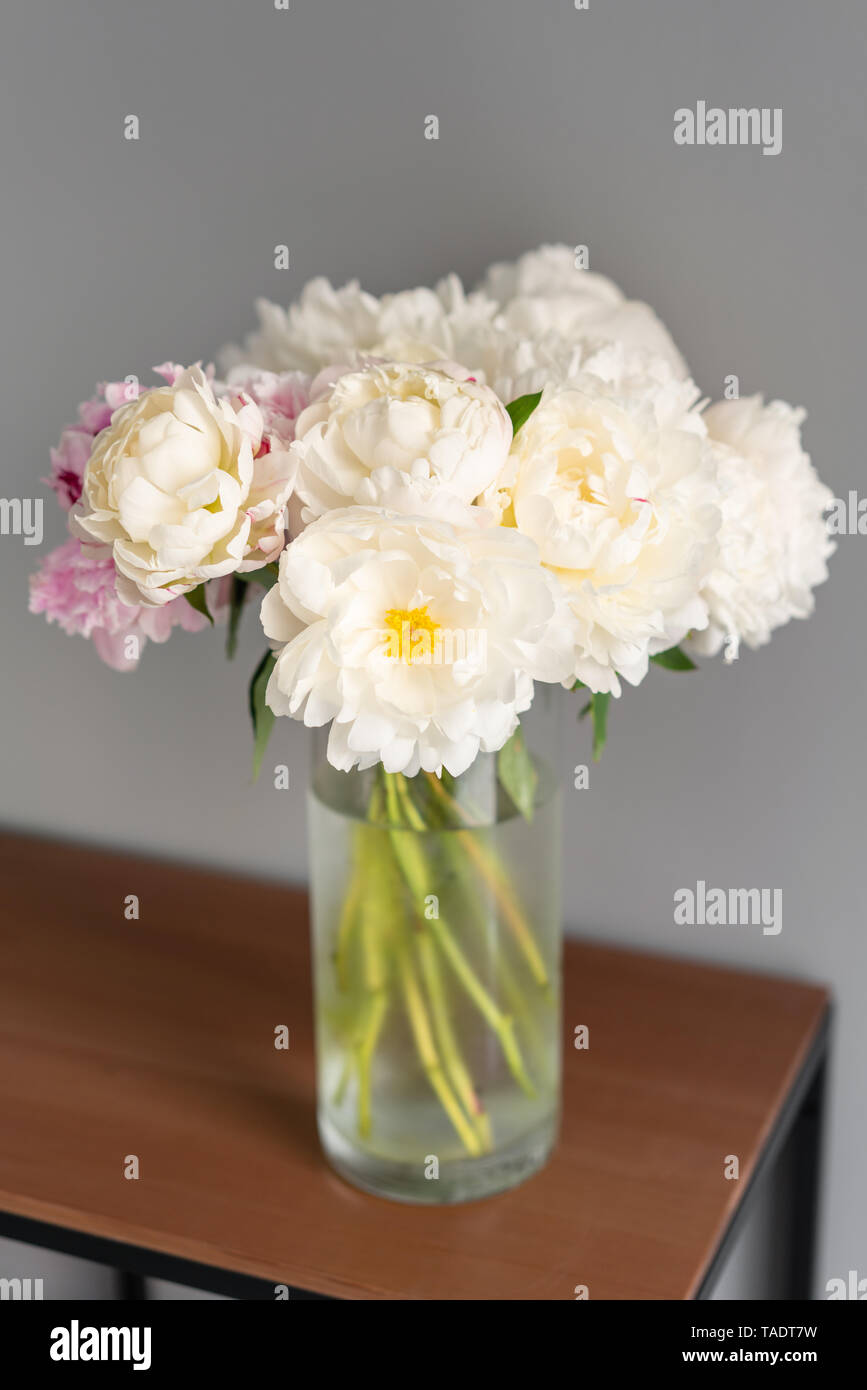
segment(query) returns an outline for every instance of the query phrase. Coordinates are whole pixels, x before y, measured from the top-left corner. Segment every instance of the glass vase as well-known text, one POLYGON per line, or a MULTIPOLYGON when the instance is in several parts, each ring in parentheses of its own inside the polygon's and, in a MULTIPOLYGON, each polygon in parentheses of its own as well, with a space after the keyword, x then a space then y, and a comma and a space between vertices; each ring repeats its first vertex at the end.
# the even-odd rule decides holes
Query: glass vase
POLYGON ((537 776, 532 817, 522 816, 497 780, 496 756, 482 754, 462 777, 386 774, 382 768, 342 773, 328 765, 322 736, 315 751, 309 800, 309 821, 319 1135, 328 1161, 345 1180, 383 1197, 425 1203, 457 1202, 491 1195, 521 1182, 544 1165, 555 1141, 559 1118, 561 953, 560 876, 561 813, 559 789, 548 767, 534 759, 537 776))

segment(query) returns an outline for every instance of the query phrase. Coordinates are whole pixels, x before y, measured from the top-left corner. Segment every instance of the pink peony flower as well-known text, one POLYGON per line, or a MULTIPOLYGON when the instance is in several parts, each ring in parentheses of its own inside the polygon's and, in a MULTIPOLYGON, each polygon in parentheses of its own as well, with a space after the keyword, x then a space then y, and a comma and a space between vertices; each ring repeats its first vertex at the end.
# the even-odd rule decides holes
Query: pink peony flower
POLYGON ((126 399, 120 392, 128 390, 128 383, 100 383, 97 387, 97 396, 80 404, 78 408, 79 424, 73 427, 79 429, 93 437, 109 424, 113 413, 126 399))
POLYGON ((183 365, 175 363, 171 361, 167 361, 153 368, 154 372, 162 378, 168 385, 174 385, 177 378, 181 375, 184 370, 183 365))
POLYGON ((63 509, 69 511, 81 498, 84 473, 92 450, 93 438, 108 425, 115 410, 132 399, 136 388, 131 381, 99 383, 96 389, 98 395, 78 405, 78 423, 64 428, 57 448, 51 450, 51 473, 46 482, 54 490, 63 509))
MULTIPOLYGON (((162 378, 168 385, 174 385, 178 377, 180 377, 186 369, 183 364, 175 363, 169 360, 153 368, 154 372, 162 378)), ((209 364, 203 369, 205 377, 209 382, 214 383, 215 377, 215 369, 214 364, 209 364)))
POLYGON ((62 508, 68 511, 77 503, 81 496, 84 474, 91 451, 94 435, 80 425, 64 428, 57 448, 51 450, 51 470, 49 478, 44 480, 55 492, 62 508))
MULTIPOLYGON (((284 453, 295 437, 296 421, 310 401, 312 379, 303 373, 295 371, 280 373, 240 366, 230 371, 225 389, 232 399, 246 397, 255 402, 261 411, 264 424, 262 441, 257 456, 258 460, 274 449, 279 457, 274 470, 272 492, 279 484, 283 474, 284 453)), ((294 539, 303 528, 300 500, 294 495, 294 475, 293 490, 286 505, 286 529, 277 526, 260 540, 259 547, 272 562, 278 559, 287 539, 294 539)))
POLYGON ((48 554, 41 568, 30 580, 30 612, 45 614, 48 622, 57 622, 68 635, 80 635, 92 639, 99 656, 115 670, 134 670, 147 639, 159 643, 167 641, 174 627, 179 626, 188 631, 198 631, 207 626, 207 620, 180 597, 160 607, 129 606, 121 602, 115 590, 116 571, 110 552, 100 546, 88 546, 73 537, 48 554))
POLYGON ((258 405, 263 415, 265 437, 270 436, 286 446, 294 440, 296 420, 309 403, 311 378, 299 372, 278 373, 241 367, 230 372, 227 384, 230 392, 249 395, 258 405))

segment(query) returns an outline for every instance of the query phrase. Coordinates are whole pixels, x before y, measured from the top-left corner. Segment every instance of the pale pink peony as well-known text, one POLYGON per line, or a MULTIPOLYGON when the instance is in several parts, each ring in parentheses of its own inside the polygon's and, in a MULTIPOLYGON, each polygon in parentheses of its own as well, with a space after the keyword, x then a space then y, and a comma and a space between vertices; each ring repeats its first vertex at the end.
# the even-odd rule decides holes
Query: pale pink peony
MULTIPOLYGON (((295 440, 297 419, 310 402, 314 383, 309 375, 296 371, 279 373, 240 365, 229 372, 226 384, 226 391, 249 397, 258 405, 262 413, 264 426, 260 457, 271 448, 271 442, 282 451, 295 440)), ((286 522, 289 538, 293 539, 304 529, 301 515, 302 503, 295 494, 294 485, 286 506, 286 522)), ((270 558, 276 560, 283 547, 279 545, 272 550, 270 558)))
MULTIPOLYGON (((168 385, 173 385, 178 377, 182 374, 185 369, 183 365, 168 360, 163 363, 153 368, 154 373, 160 376, 168 385)), ((213 379, 214 373, 213 365, 205 369, 205 374, 209 379, 213 379)))
POLYGON ((68 635, 80 635, 92 639, 99 656, 115 670, 134 670, 147 639, 159 643, 167 641, 174 626, 179 626, 188 631, 198 631, 207 626, 206 618, 194 610, 183 597, 161 607, 129 606, 121 602, 115 590, 116 573, 111 553, 98 546, 89 546, 73 537, 47 555, 40 570, 30 578, 30 612, 45 614, 48 622, 57 622, 68 635))
POLYGON ((229 372, 227 383, 229 391, 249 395, 260 407, 264 421, 264 434, 289 445, 294 439, 297 418, 310 402, 311 378, 300 372, 278 373, 241 367, 229 372))
POLYGON ((46 483, 54 490, 63 509, 68 511, 80 500, 85 472, 95 436, 108 425, 114 410, 128 398, 129 383, 100 383, 95 397, 78 405, 78 423, 64 428, 57 448, 51 450, 51 471, 46 483))
POLYGON ((51 469, 49 477, 44 480, 55 493, 62 508, 67 512, 79 501, 82 490, 84 473, 89 459, 95 435, 79 424, 64 428, 57 448, 51 448, 51 469))

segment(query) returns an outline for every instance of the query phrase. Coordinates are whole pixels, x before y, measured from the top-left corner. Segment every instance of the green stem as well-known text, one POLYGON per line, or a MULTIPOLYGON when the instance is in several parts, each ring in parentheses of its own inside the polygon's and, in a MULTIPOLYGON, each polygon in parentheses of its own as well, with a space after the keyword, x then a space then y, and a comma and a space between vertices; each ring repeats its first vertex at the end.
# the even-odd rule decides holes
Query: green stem
MULTIPOLYGON (((515 938, 537 983, 545 989, 550 983, 546 967, 532 932, 505 871, 490 848, 479 837, 480 825, 475 829, 461 829, 457 831, 459 843, 492 890, 499 911, 515 938)), ((435 774, 427 773, 426 777, 436 797, 449 811, 451 815, 463 815, 465 819, 472 821, 471 814, 450 797, 435 774)))
POLYGON ((402 943, 398 950, 398 965, 406 1007, 416 1047, 424 1070, 451 1122, 471 1156, 479 1156, 482 1150, 480 1138, 466 1117, 451 1088, 442 1068, 418 980, 413 969, 407 948, 402 943))
MULTIPOLYGON (((383 854, 382 831, 365 826, 361 831, 359 841, 361 900, 359 909, 362 965, 362 982, 367 1000, 360 1036, 356 1048, 359 1079, 358 1102, 358 1127, 361 1137, 367 1137, 371 1129, 371 1075, 372 1061, 388 1008, 389 965, 387 947, 391 929, 391 894, 394 876, 389 854, 383 854)), ((371 799, 371 811, 377 808, 377 787, 371 799)))
POLYGON ((423 929, 419 933, 417 946, 422 972, 430 1002, 434 1029, 446 1072, 463 1105, 469 1120, 477 1129, 483 1149, 490 1150, 492 1143, 490 1120, 484 1109, 458 1045, 451 1022, 439 964, 433 942, 428 932, 423 929))
POLYGON ((342 1104, 351 1074, 355 1058, 355 1052, 347 1049, 342 1070, 332 1097, 332 1104, 338 1106, 342 1104))
POLYGON ((352 936, 360 918, 360 910, 363 899, 363 862, 358 853, 360 832, 357 828, 354 833, 354 856, 355 865, 348 890, 344 898, 339 921, 335 954, 335 965, 339 987, 342 993, 348 989, 348 954, 352 936))
MULTIPOLYGON (((509 1006, 509 1010, 525 1033, 527 1041, 535 1057, 537 1066, 541 1066, 544 1056, 541 1038, 525 993, 522 989, 509 962, 505 949, 499 945, 493 954, 499 989, 509 1006)), ((484 933, 489 911, 486 900, 481 900, 482 885, 491 891, 489 883, 481 884, 472 870, 472 865, 462 853, 455 836, 446 834, 441 841, 454 873, 461 885, 461 892, 473 905, 468 908, 467 918, 484 933)))
MULTIPOLYGON (((502 1012, 481 982, 443 919, 437 916, 427 919, 431 933, 466 991, 498 1038, 505 1058, 517 1082, 530 1097, 535 1096, 535 1089, 526 1071, 514 1031, 514 1020, 502 1012)), ((393 828, 390 833, 395 855, 420 915, 424 915, 422 906, 428 897, 435 896, 429 893, 428 868, 424 852, 411 833, 393 828)), ((401 815, 399 785, 386 776, 385 791, 390 820, 399 826, 401 815)))
MULTIPOLYGON (((461 1052, 451 1024, 446 996, 438 961, 431 936, 420 919, 419 924, 418 951, 433 1016, 434 1028, 449 1078, 463 1104, 469 1119, 477 1127, 484 1150, 492 1147, 490 1119, 484 1110, 461 1052)), ((413 801, 405 778, 399 773, 392 782, 396 792, 396 801, 392 798, 392 809, 399 809, 412 829, 423 832, 429 829, 413 801)))
POLYGON ((359 1134, 363 1137, 368 1137, 371 1129, 371 1069, 372 1059, 388 1007, 388 997, 383 989, 371 996, 368 1005, 367 1017, 357 1049, 357 1057, 359 1076, 358 1119, 359 1134))

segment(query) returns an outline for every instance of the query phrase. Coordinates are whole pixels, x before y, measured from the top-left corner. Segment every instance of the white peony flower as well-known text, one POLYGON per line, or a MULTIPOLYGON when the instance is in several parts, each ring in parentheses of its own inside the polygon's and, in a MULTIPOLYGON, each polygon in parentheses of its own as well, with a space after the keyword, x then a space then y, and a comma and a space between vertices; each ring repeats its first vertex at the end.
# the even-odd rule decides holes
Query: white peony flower
POLYGON ((478 357, 480 376, 502 401, 508 404, 525 395, 539 392, 548 384, 565 381, 579 372, 587 354, 584 342, 570 343, 555 333, 549 332, 538 338, 529 338, 500 326, 490 333, 484 350, 478 357))
POLYGON ((584 370, 566 384, 544 388, 541 402, 516 436, 506 476, 515 526, 537 542, 543 563, 555 573, 566 593, 574 622, 573 674, 592 690, 620 695, 619 676, 636 685, 645 677, 650 656, 680 642, 690 629, 702 629, 707 623, 707 609, 698 592, 715 556, 714 536, 720 524, 714 466, 700 414, 694 408, 697 388, 674 377, 665 363, 646 361, 639 371, 639 358, 618 348, 606 350, 594 359, 596 370, 584 370))
POLYGON ((277 556, 284 543, 285 505, 292 486, 293 461, 278 438, 263 437, 263 418, 259 406, 245 395, 219 399, 199 366, 180 373, 173 384, 149 390, 113 414, 111 422, 97 437, 85 473, 83 497, 72 515, 71 529, 81 538, 110 546, 118 573, 117 594, 127 603, 160 606, 214 577, 260 567, 277 556))
MULTIPOLYGON (((664 398, 670 398, 674 412, 683 419, 699 394, 692 380, 674 369, 667 359, 624 344, 590 337, 571 343, 552 331, 536 339, 523 337, 507 330, 501 330, 491 335, 481 360, 481 376, 502 400, 509 403, 525 395, 538 393, 548 385, 563 384, 584 372, 590 372, 623 394, 644 396, 650 391, 656 407, 664 409, 664 398)), ((704 434, 700 419, 696 415, 692 427, 704 434)))
POLYGON ((469 522, 464 512, 500 473, 511 445, 512 427, 507 412, 494 393, 453 364, 384 362, 342 374, 318 397, 315 382, 313 403, 298 418, 292 453, 298 468, 296 491, 305 506, 302 519, 310 521, 333 509, 357 503, 469 522))
POLYGON ((244 364, 280 372, 292 369, 313 373, 333 364, 357 363, 360 357, 377 356, 418 362, 440 359, 457 360, 474 367, 498 306, 480 294, 466 295, 458 277, 452 274, 432 289, 420 288, 378 297, 363 291, 356 280, 336 290, 325 278, 314 279, 305 286, 298 302, 285 310, 264 299, 256 301, 261 329, 248 337, 243 347, 230 346, 223 350, 221 360, 226 371, 244 364))
POLYGON ((497 322, 525 340, 536 340, 552 332, 571 344, 587 339, 622 343, 627 347, 643 349, 665 359, 677 374, 685 377, 689 371, 668 331, 647 304, 628 300, 612 280, 576 266, 572 248, 564 245, 547 245, 525 254, 515 263, 498 263, 491 266, 479 287, 484 296, 497 302, 502 313, 497 322))
POLYGON ((767 643, 773 630, 793 618, 806 618, 814 610, 813 588, 827 578, 827 559, 835 550, 822 515, 834 498, 821 482, 801 444, 800 427, 806 413, 780 401, 765 405, 759 395, 748 398, 720 401, 705 412, 704 419, 716 453, 722 496, 722 525, 719 536, 719 558, 702 591, 710 612, 710 626, 693 640, 694 648, 704 654, 716 654, 724 645, 727 660, 736 658, 741 641, 753 649, 767 643))
POLYGON ((381 303, 377 339, 370 348, 372 354, 392 359, 418 363, 439 360, 459 362, 472 371, 479 366, 494 332, 493 323, 497 305, 480 293, 466 294, 459 278, 453 274, 439 282, 435 289, 420 288, 384 297, 381 303))
POLYGON ((281 555, 278 583, 265 596, 261 613, 264 630, 279 654, 267 688, 266 702, 275 713, 301 719, 310 727, 333 721, 328 743, 328 759, 336 768, 369 767, 381 760, 388 772, 464 772, 480 751, 496 751, 508 740, 533 697, 533 680, 560 681, 571 670, 572 644, 562 593, 540 564, 534 544, 511 529, 459 530, 428 518, 399 516, 376 508, 356 507, 335 512, 310 525, 281 555))

